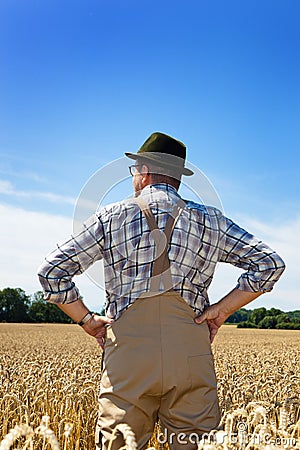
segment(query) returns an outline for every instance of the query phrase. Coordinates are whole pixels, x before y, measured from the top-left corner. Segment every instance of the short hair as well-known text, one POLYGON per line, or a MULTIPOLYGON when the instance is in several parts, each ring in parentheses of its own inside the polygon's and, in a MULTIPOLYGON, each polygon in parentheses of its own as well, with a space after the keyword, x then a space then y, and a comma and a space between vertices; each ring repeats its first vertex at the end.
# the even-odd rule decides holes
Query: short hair
POLYGON ((156 165, 146 159, 142 158, 138 158, 138 163, 141 165, 146 165, 149 169, 149 174, 154 182, 159 183, 165 183, 170 184, 178 190, 179 186, 180 186, 182 174, 181 170, 177 170, 176 168, 169 167, 156 165))

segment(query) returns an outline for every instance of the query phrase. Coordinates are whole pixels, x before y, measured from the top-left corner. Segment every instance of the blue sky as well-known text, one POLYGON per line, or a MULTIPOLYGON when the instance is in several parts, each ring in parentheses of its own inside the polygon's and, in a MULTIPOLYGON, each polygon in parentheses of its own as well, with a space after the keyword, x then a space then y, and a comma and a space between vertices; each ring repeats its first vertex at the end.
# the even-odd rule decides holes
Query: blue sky
MULTIPOLYGON (((215 188, 221 199, 225 213, 275 247, 288 261, 288 269, 273 293, 256 301, 254 307, 266 301, 286 309, 297 307, 297 234, 300 222, 299 182, 300 58, 299 2, 295 0, 281 1, 204 1, 200 0, 174 1, 141 0, 27 1, 22 3, 11 0, 0 2, 0 55, 2 63, 0 69, 0 204, 2 214, 2 265, 0 269, 0 288, 14 284, 31 293, 40 288, 35 278, 35 268, 56 239, 64 239, 71 230, 74 203, 86 181, 100 168, 123 155, 124 151, 136 151, 152 131, 163 131, 185 142, 188 148, 188 160, 203 171, 215 188)), ((83 283, 83 297, 104 296, 83 283)), ((219 274, 213 291, 219 295, 224 278, 219 274)))

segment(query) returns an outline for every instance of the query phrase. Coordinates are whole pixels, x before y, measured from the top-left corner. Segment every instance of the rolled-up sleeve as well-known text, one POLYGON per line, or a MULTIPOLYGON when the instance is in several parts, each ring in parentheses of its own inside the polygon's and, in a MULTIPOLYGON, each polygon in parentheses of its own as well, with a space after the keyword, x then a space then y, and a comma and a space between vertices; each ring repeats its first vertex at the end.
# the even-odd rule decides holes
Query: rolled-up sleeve
POLYGON ((240 227, 230 219, 226 218, 223 222, 225 225, 225 232, 224 247, 222 250, 221 262, 229 263, 245 270, 238 280, 237 288, 244 291, 253 292, 268 292, 272 290, 274 285, 282 274, 285 268, 284 262, 280 256, 266 244, 259 240, 254 236, 240 227))
POLYGON ((71 303, 79 299, 80 293, 73 280, 74 276, 81 274, 96 261, 102 259, 102 253, 104 235, 102 222, 99 217, 95 214, 87 220, 80 231, 74 236, 62 244, 57 245, 56 249, 46 256, 45 260, 38 269, 38 276, 44 292, 44 299, 51 303, 71 303))

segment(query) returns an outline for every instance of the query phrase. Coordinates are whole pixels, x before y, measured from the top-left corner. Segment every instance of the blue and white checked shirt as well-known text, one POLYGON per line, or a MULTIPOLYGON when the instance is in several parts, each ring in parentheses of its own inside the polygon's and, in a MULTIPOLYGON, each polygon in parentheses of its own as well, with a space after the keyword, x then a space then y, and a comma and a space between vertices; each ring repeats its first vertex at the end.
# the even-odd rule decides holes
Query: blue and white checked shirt
MULTIPOLYGON (((148 224, 135 200, 131 198, 102 208, 85 223, 81 231, 48 255, 39 270, 39 277, 47 300, 52 303, 70 303, 75 301, 81 296, 73 281, 74 276, 82 273, 97 260, 103 259, 104 265, 106 296, 106 315, 116 320, 144 292, 149 291, 149 287, 155 253, 155 245, 151 238, 148 224)), ((271 290, 285 268, 284 263, 277 253, 226 217, 216 208, 188 201, 176 224, 168 251, 172 276, 173 287, 199 315, 209 303, 207 291, 211 283, 217 262, 230 263, 245 270, 238 280, 238 288, 245 291, 256 292, 266 292, 271 290)), ((144 187, 141 194, 149 205, 161 230, 165 227, 169 212, 181 197, 172 186, 165 184, 155 184, 144 187)))

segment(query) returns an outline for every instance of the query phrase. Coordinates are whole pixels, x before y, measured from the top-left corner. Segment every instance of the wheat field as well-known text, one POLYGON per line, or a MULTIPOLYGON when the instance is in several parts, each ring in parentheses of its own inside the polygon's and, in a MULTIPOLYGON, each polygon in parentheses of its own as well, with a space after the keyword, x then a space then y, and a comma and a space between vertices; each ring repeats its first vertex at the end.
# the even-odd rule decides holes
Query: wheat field
MULTIPOLYGON (((51 449, 72 450, 94 450, 94 430, 97 412, 97 398, 100 375, 101 357, 100 347, 76 325, 40 324, 0 324, 0 344, 1 348, 0 379, 0 450, 12 449, 45 450, 51 449)), ((276 330, 257 330, 237 329, 233 326, 223 326, 213 345, 218 382, 222 419, 218 430, 214 430, 199 443, 198 448, 207 450, 220 449, 300 449, 300 394, 299 365, 300 331, 276 330)), ((148 446, 155 449, 164 448, 158 426, 148 446)), ((122 431, 127 438, 127 448, 134 448, 134 439, 126 427, 122 431)))

